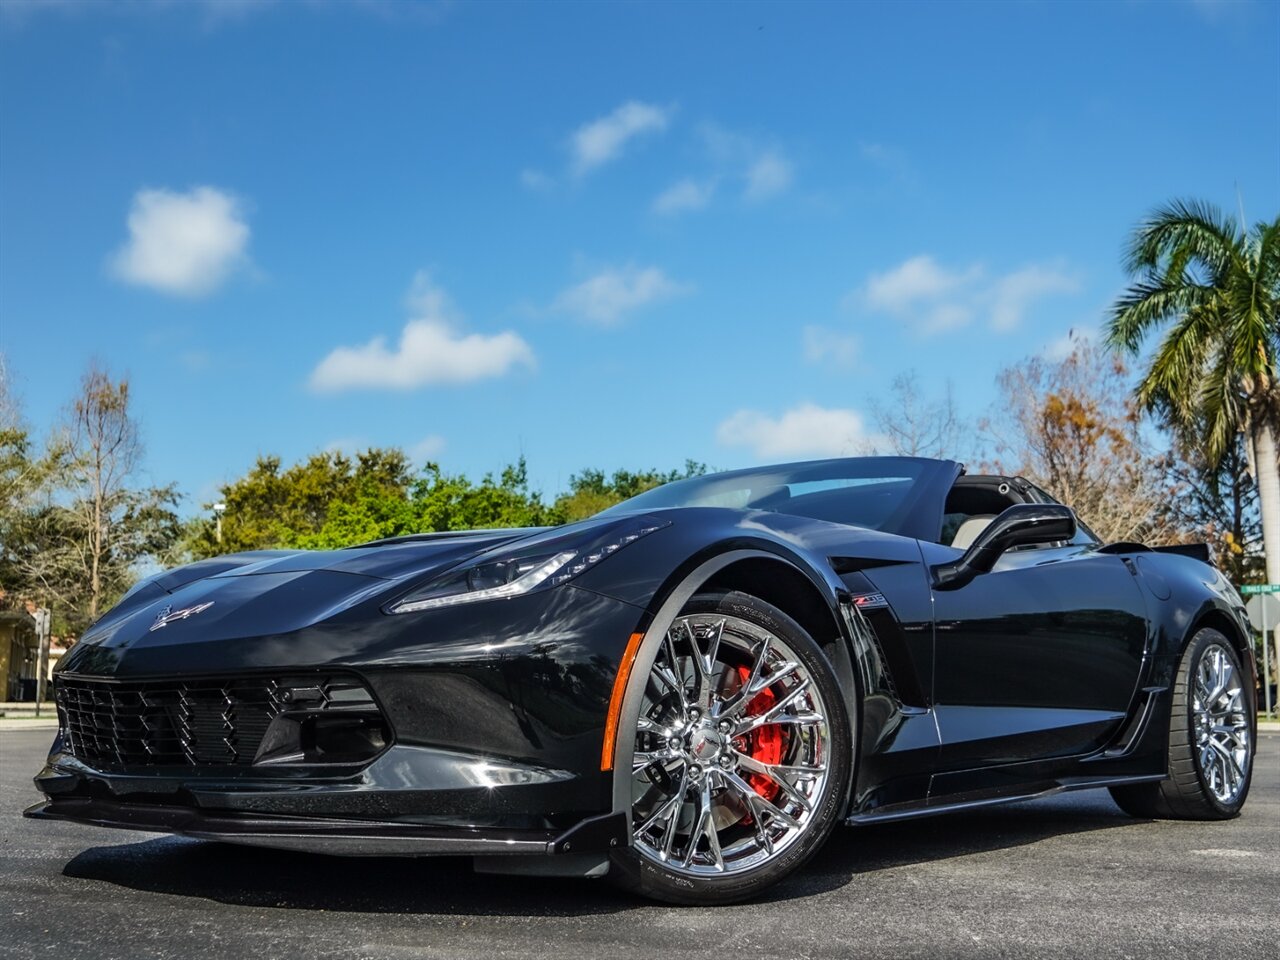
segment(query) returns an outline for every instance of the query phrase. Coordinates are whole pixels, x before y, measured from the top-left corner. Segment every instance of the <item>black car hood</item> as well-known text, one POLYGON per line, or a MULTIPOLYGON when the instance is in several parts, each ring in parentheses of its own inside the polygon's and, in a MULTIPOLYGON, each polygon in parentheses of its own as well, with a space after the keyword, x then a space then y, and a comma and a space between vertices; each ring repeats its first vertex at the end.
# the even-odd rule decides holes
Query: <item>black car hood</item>
POLYGON ((395 538, 337 550, 260 551, 221 556, 175 569, 156 579, 156 584, 169 593, 192 581, 206 578, 323 570, 393 580, 415 575, 496 546, 538 533, 543 527, 511 530, 490 530, 455 532, 395 538))
POLYGON ((143 582, 91 627, 58 666, 68 672, 97 672, 106 662, 101 654, 112 649, 111 662, 117 664, 131 652, 146 660, 145 650, 177 644, 246 641, 292 633, 339 616, 366 601, 376 601, 399 590, 404 581, 442 571, 488 549, 538 533, 538 528, 410 537, 333 551, 267 551, 223 556, 177 568, 143 582))

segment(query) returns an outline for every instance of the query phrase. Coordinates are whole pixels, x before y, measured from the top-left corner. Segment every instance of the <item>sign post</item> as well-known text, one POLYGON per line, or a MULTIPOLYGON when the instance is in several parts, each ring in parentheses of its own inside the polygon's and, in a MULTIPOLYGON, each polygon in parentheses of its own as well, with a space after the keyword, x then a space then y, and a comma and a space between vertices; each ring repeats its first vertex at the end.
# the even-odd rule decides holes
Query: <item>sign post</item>
POLYGON ((32 613, 35 621, 38 644, 37 666, 36 703, 35 716, 40 717, 46 690, 46 684, 48 671, 50 640, 50 626, 51 614, 48 608, 38 608, 32 613))
POLYGON ((1246 606, 1251 622, 1261 632, 1263 643, 1263 660, 1262 681, 1266 716, 1270 716, 1273 709, 1270 680, 1271 646, 1272 641, 1269 632, 1270 624, 1280 622, 1280 602, 1276 596, 1280 591, 1280 584, 1251 584, 1240 587, 1240 595, 1252 597, 1246 606))

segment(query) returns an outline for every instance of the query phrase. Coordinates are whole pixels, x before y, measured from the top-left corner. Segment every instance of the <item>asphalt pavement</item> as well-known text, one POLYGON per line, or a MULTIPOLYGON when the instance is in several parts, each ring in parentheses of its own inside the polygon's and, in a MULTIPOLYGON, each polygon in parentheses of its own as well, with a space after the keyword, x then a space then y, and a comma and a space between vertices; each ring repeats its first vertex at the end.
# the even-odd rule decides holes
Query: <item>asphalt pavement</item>
POLYGON ((815 860, 760 902, 712 909, 674 908, 638 900, 602 882, 479 876, 462 860, 351 859, 280 853, 167 837, 21 819, 21 809, 39 798, 31 783, 52 732, 0 732, 0 958, 118 958, 252 958, 567 958, 1014 957, 1187 957, 1274 958, 1280 954, 1280 735, 1262 733, 1251 797, 1241 818, 1223 823, 1147 822, 1126 817, 1101 790, 925 820, 839 830, 815 860))

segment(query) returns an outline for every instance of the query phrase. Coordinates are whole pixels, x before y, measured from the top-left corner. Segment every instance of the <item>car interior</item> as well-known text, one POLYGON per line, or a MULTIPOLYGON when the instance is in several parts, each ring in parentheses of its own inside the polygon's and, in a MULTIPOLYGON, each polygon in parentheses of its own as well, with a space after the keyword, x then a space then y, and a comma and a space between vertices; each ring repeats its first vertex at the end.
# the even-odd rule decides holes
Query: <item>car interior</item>
POLYGON ((996 517, 1010 506, 1033 501, 1019 489, 1020 485, 1006 476, 966 475, 957 479, 946 499, 940 543, 959 549, 967 549, 996 517))

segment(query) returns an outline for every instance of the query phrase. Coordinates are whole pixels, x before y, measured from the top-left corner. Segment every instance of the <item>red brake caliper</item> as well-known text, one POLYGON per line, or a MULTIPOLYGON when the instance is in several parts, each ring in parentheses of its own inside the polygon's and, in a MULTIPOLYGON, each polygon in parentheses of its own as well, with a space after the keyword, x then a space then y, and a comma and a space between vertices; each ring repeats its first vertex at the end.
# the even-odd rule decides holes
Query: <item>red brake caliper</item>
MULTIPOLYGON (((781 725, 767 723, 741 738, 743 745, 740 750, 759 762, 772 765, 780 763, 784 755, 788 731, 781 725)), ((778 697, 771 689, 766 688, 749 702, 744 712, 744 716, 760 716, 773 707, 778 697)), ((754 773, 746 777, 748 784, 761 796, 771 801, 782 791, 769 777, 762 774, 754 773)), ((751 672, 743 665, 738 670, 740 682, 747 683, 751 672)))

